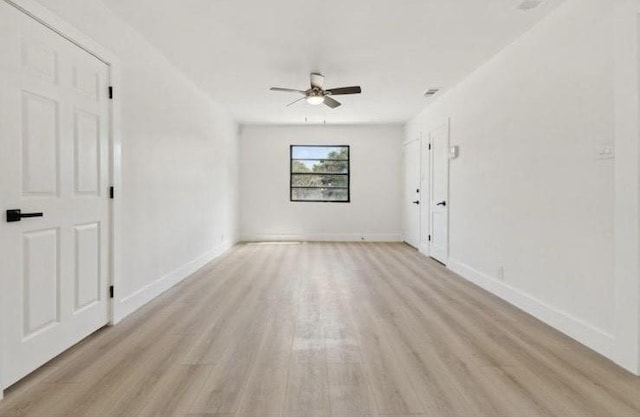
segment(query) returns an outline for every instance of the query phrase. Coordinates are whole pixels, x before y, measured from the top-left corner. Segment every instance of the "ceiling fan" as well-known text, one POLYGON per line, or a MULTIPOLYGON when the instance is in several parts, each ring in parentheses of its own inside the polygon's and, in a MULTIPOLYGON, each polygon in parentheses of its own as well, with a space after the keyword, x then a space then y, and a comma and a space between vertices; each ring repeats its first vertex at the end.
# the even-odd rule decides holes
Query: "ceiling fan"
POLYGON ((302 90, 274 87, 269 90, 274 91, 293 92, 305 95, 286 106, 290 106, 304 99, 310 104, 315 105, 324 104, 331 108, 337 108, 342 104, 331 97, 336 95, 361 94, 361 86, 355 86, 328 89, 323 89, 324 81, 324 75, 317 73, 310 73, 310 83, 311 87, 307 90, 302 90))

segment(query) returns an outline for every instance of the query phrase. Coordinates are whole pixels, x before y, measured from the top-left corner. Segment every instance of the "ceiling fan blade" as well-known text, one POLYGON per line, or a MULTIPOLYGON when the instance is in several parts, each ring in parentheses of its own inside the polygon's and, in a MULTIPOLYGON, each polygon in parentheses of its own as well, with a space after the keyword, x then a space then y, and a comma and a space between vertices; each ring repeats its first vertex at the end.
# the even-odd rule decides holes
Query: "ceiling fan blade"
POLYGON ((300 101, 305 99, 306 97, 307 96, 303 97, 302 97, 286 105, 286 107, 288 107, 300 101))
POLYGON ((342 105, 341 104, 341 103, 332 98, 328 96, 325 96, 324 99, 324 104, 325 104, 331 108, 336 108, 342 105))
POLYGON ((275 87, 271 87, 270 90, 273 91, 290 92, 294 92, 298 93, 305 94, 305 91, 294 89, 285 88, 275 87))
POLYGON ((312 88, 322 88, 324 84, 324 77, 322 74, 318 73, 311 73, 310 76, 310 83, 312 88))
POLYGON ((339 88, 327 89, 326 92, 331 94, 332 95, 339 95, 356 94, 360 94, 362 90, 360 86, 353 86, 349 87, 345 87, 339 88))

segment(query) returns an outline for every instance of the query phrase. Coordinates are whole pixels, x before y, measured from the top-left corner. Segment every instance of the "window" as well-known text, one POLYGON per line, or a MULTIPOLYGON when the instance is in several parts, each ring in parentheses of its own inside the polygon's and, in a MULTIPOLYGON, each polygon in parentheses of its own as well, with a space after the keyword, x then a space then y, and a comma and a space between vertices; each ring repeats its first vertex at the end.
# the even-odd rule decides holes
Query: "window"
POLYGON ((350 202, 350 151, 349 146, 291 145, 290 150, 290 199, 294 202, 350 202))

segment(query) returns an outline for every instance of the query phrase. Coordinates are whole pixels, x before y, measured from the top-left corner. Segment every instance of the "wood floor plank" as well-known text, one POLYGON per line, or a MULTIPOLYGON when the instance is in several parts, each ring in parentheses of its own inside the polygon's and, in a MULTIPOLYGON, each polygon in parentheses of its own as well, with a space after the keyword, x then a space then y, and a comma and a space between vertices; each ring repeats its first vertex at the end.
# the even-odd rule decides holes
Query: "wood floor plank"
POLYGON ((281 415, 288 417, 327 417, 331 415, 330 409, 326 362, 319 361, 293 362, 289 369, 289 373, 286 397, 284 406, 281 415))
POLYGON ((396 243, 326 243, 294 244, 242 244, 148 304, 120 324, 95 333, 6 391, 0 406, 0 417, 415 417, 438 416, 563 417, 640 416, 640 379, 557 331, 464 280, 405 245, 396 243))
POLYGON ((295 291, 295 301, 296 309, 294 337, 292 347, 292 356, 288 371, 288 377, 286 393, 281 415, 289 417, 321 417, 330 416, 330 411, 326 354, 322 325, 324 315, 324 305, 321 277, 324 273, 324 266, 319 258, 318 248, 309 246, 307 262, 308 267, 297 277, 300 282, 295 291))
POLYGON ((293 300, 297 286, 295 265, 290 257, 284 261, 280 272, 287 277, 286 283, 280 286, 277 294, 265 294, 265 297, 271 300, 269 314, 265 323, 265 337, 255 359, 255 363, 250 374, 238 407, 238 415, 245 417, 269 417, 280 416, 284 403, 288 380, 288 368, 292 355, 292 348, 295 331, 296 306, 293 300))
MULTIPOLYGON (((284 251, 280 248, 270 262, 264 264, 260 263, 248 272, 254 283, 250 291, 245 293, 241 303, 229 316, 226 336, 215 341, 213 346, 220 345, 226 347, 222 350, 210 349, 205 356, 206 362, 215 364, 203 388, 191 408, 190 413, 235 413, 238 409, 241 398, 256 357, 266 335, 265 328, 268 315, 262 314, 269 308, 264 303, 261 292, 269 290, 269 284, 273 281, 278 281, 278 276, 275 272, 279 269, 284 251)), ((276 287, 278 282, 273 282, 276 287)))
MULTIPOLYGON (((370 297, 371 293, 366 285, 360 284, 355 289, 359 303, 349 303, 349 298, 344 299, 343 303, 347 316, 351 318, 357 329, 360 347, 362 354, 364 367, 368 380, 377 413, 391 415, 420 413, 424 411, 417 394, 407 374, 409 369, 406 359, 395 354, 395 342, 388 337, 379 323, 395 314, 393 307, 379 304, 370 297)), ((360 267, 368 280, 374 279, 375 274, 366 263, 359 263, 360 267)), ((353 278, 346 272, 337 277, 336 287, 340 287, 340 280, 353 278)), ((350 255, 354 254, 353 245, 349 245, 350 255)))
POLYGON ((361 363, 328 363, 329 399, 332 416, 367 416, 373 414, 374 410, 369 389, 361 363))
POLYGON ((202 389, 205 381, 211 371, 211 365, 176 365, 171 367, 164 377, 158 384, 154 386, 150 394, 143 403, 139 413, 137 413, 137 417, 172 417, 185 415, 190 409, 197 395, 202 389))

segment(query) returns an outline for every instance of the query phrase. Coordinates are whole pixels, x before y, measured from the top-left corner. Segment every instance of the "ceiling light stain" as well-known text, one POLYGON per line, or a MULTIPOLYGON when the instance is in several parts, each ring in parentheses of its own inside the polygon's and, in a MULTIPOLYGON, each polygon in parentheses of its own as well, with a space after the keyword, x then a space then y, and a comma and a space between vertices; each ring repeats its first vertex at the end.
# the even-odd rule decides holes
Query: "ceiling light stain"
POLYGON ((517 7, 521 10, 527 11, 528 10, 534 9, 540 5, 543 1, 541 0, 525 0, 517 7))

